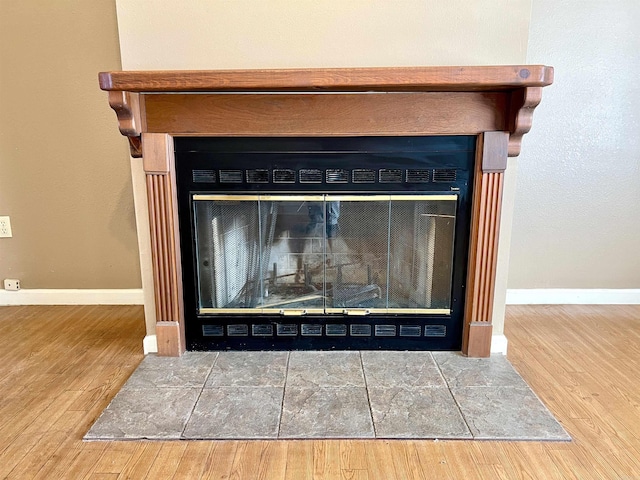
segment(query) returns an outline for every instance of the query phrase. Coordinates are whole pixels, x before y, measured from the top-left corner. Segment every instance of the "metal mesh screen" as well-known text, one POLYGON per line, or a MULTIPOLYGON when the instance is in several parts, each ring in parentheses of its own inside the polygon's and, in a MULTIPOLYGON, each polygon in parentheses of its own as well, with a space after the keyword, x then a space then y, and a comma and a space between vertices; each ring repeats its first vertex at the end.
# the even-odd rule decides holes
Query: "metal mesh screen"
POLYGON ((390 238, 389 284, 388 289, 389 308, 428 309, 450 309, 450 304, 456 203, 451 201, 430 200, 418 201, 391 201, 390 238))
POLYGON ((427 195, 405 196, 373 195, 347 196, 315 195, 291 196, 245 195, 195 195, 194 199, 199 305, 201 313, 236 312, 251 310, 288 312, 298 309, 318 313, 345 313, 350 309, 420 313, 430 309, 450 309, 456 201, 455 195, 431 196, 427 195))
POLYGON ((326 262, 327 302, 328 306, 336 309, 353 308, 386 308, 386 298, 384 294, 386 287, 388 256, 389 212, 389 201, 344 199, 339 197, 326 203, 340 212, 339 221, 333 230, 328 229, 326 240, 326 262))

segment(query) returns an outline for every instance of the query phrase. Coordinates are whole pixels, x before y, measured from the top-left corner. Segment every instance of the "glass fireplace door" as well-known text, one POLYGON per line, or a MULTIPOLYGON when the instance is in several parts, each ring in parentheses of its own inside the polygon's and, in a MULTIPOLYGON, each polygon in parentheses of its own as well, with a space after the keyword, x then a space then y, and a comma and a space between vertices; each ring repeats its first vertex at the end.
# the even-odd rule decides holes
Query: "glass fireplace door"
POLYGON ((454 240, 458 196, 454 194, 386 195, 262 195, 194 194, 192 198, 195 228, 195 260, 199 315, 231 314, 277 314, 288 316, 321 314, 338 315, 395 314, 449 314, 451 310, 454 240))

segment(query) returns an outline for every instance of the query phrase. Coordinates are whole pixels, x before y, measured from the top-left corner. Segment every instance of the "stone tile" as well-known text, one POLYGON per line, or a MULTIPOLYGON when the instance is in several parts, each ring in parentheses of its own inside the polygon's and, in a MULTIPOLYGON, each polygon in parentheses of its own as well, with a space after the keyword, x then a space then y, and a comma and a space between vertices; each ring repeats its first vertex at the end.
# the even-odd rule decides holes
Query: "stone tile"
POLYGON ((214 352, 187 352, 180 357, 162 357, 152 354, 145 357, 139 366, 126 383, 125 389, 131 388, 135 389, 157 387, 203 387, 218 354, 214 352))
POLYGON ((193 439, 240 439, 277 438, 282 404, 283 387, 217 387, 203 390, 190 419, 185 429, 183 437, 193 439))
POLYGON ((374 432, 368 402, 366 389, 362 387, 345 387, 341 388, 327 387, 286 387, 285 392, 280 430, 280 438, 374 438, 374 432))
POLYGON ((287 376, 287 386, 303 387, 307 386, 324 387, 364 387, 365 385, 360 356, 360 352, 354 351, 301 351, 290 353, 289 364, 287 376))
POLYGON ((284 388, 288 357, 288 352, 221 352, 218 357, 205 384, 205 388, 221 386, 270 386, 284 388))
POLYGON ((377 438, 407 438, 456 439, 471 438, 471 434, 448 388, 444 387, 395 387, 389 388, 369 387, 369 396, 376 434, 377 438))
POLYGON ((458 387, 451 390, 475 439, 526 440, 562 440, 567 441, 571 438, 552 415, 528 387, 458 387))
POLYGON ((433 356, 441 371, 449 387, 492 386, 528 387, 504 355, 495 355, 489 358, 471 358, 465 357, 458 352, 433 352, 433 356))
POLYGON ((445 388, 446 384, 430 352, 396 351, 361 351, 365 376, 368 387, 406 387, 421 386, 426 387, 441 386, 445 388))
POLYGON ((200 388, 146 388, 121 390, 85 436, 86 439, 179 439, 192 411, 200 392, 200 388))

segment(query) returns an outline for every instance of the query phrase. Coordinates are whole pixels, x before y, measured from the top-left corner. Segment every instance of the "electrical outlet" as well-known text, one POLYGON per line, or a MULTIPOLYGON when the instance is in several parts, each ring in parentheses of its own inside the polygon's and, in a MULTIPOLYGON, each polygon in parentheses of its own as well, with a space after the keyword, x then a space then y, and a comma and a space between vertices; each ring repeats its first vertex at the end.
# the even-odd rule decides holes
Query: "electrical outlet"
POLYGON ((10 221, 10 217, 8 216, 0 216, 0 238, 7 238, 12 237, 12 233, 10 221))
POLYGON ((20 281, 17 279, 5 279, 4 282, 4 286, 5 290, 13 291, 17 291, 20 290, 20 281))

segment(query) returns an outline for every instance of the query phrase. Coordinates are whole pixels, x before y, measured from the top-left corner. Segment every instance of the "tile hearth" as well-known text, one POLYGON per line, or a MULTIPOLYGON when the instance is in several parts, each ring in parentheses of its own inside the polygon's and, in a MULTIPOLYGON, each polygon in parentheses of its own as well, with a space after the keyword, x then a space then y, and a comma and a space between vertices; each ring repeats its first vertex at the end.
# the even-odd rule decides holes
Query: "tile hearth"
POLYGON ((568 441, 570 437, 504 357, 499 355, 486 359, 471 359, 454 352, 347 351, 296 351, 292 352, 189 352, 179 358, 147 356, 85 436, 85 440, 163 439, 267 439, 356 438, 480 439, 568 441))

